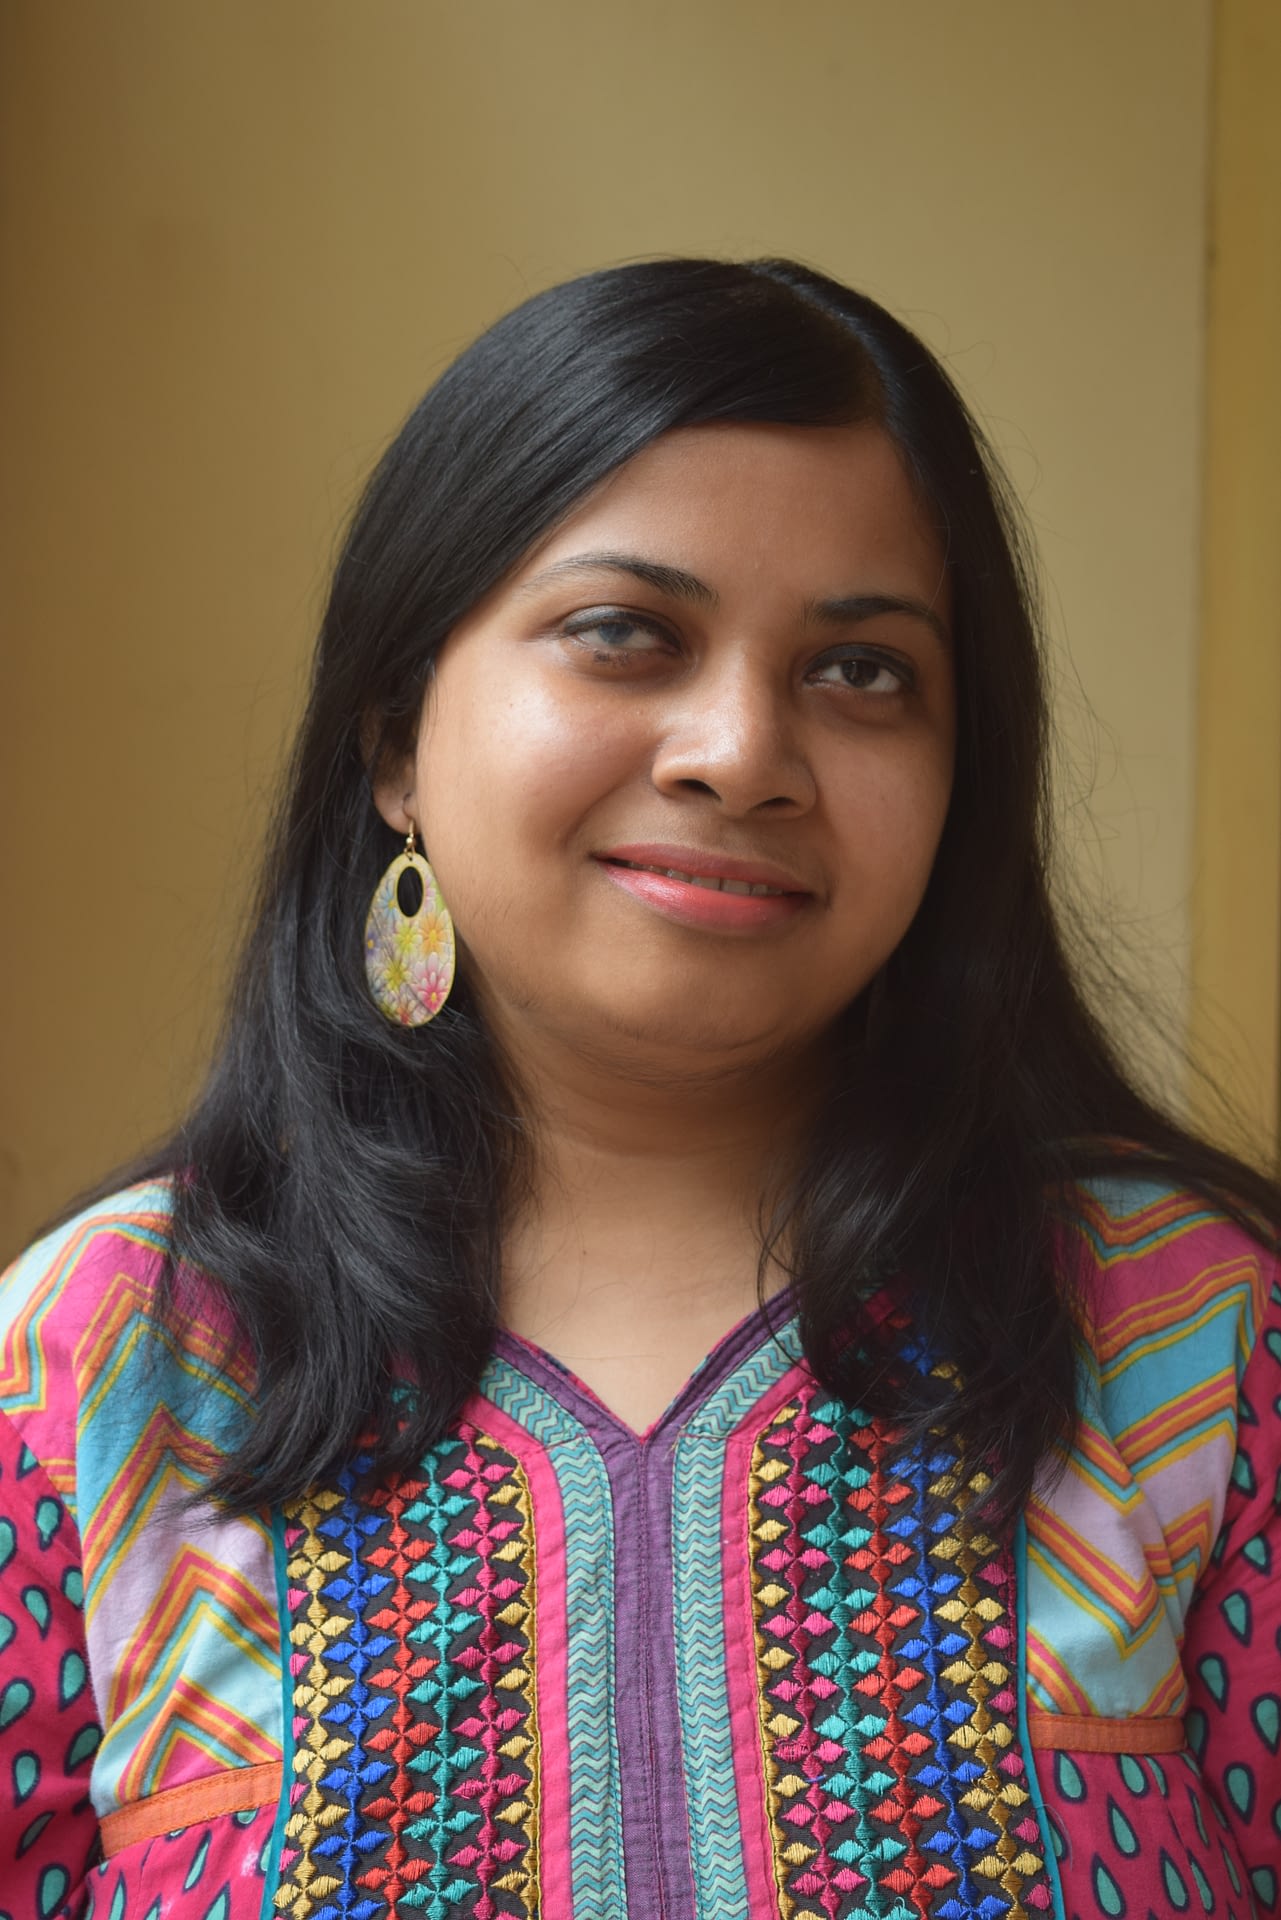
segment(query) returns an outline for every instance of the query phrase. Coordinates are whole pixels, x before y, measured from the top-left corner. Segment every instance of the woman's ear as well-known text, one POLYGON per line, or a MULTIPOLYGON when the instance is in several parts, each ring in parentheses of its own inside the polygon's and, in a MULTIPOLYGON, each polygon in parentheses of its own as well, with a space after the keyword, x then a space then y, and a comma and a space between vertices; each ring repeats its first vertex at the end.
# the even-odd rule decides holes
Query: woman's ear
POLYGON ((369 774, 371 794, 377 810, 389 826, 400 836, 406 836, 411 824, 418 824, 415 808, 416 790, 416 765, 414 752, 399 750, 387 740, 381 723, 376 716, 368 715, 361 725, 360 734, 361 749, 369 774))
POLYGON ((400 836, 407 836, 411 825, 417 825, 415 770, 413 759, 388 762, 371 778, 371 791, 375 806, 386 823, 400 836))
POLYGON ((417 805, 418 756, 424 723, 434 692, 434 659, 428 667, 426 688, 416 721, 410 722, 403 717, 391 720, 378 710, 366 710, 359 729, 361 751, 368 774, 373 802, 383 819, 399 836, 406 836, 412 824, 421 836, 423 828, 417 805))

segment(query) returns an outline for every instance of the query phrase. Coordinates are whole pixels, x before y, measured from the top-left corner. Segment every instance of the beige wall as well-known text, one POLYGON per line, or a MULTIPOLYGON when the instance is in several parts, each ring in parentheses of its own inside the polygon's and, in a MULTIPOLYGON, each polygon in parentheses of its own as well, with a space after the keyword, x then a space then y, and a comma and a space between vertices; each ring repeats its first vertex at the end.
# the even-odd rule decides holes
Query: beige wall
MULTIPOLYGON (((1194 1052, 1236 1096, 1254 1133, 1276 1138, 1281 1076, 1281 559, 1281 127, 1281 9, 1274 0, 1221 0, 1216 12, 1211 179, 1202 612, 1198 678, 1197 811, 1193 866, 1191 1038, 1194 1052)), ((1221 1125, 1213 1099, 1194 1085, 1194 1111, 1213 1126, 1221 1125)))
POLYGON ((1186 962, 1193 754, 1210 0, 795 0, 543 0, 217 0, 9 0, 0 11, 0 192, 4 192, 1 486, 7 584, 3 852, 7 901, 3 1238, 11 1245, 70 1192, 168 1123, 194 1081, 239 923, 247 871, 338 529, 356 483, 413 398, 477 329, 532 290, 584 269, 655 251, 797 254, 885 299, 943 353, 1007 455, 1042 544, 1056 632, 1073 640, 1063 702, 1072 740, 1065 795, 1097 779, 1095 837, 1073 825, 1083 859, 1176 987, 1186 962), (1101 717, 1097 738, 1079 713, 1083 694, 1101 717))

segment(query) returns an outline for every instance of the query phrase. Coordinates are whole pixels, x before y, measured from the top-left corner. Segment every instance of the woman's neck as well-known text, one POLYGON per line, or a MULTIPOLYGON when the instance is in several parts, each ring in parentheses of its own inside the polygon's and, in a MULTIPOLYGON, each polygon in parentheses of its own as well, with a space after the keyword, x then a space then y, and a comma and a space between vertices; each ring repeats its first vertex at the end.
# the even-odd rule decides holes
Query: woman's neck
MULTIPOLYGON (((756 1305, 762 1224, 780 1199, 808 1127, 817 1092, 812 1064, 779 1063, 751 1074, 670 1081, 603 1074, 580 1054, 548 1049, 515 1063, 521 1086, 536 1089, 532 1180, 506 1234, 502 1302, 505 1325, 556 1354, 632 1425, 647 1425, 717 1340, 756 1305)), ((788 1277, 778 1261, 766 1262, 763 1290, 775 1293, 788 1277)))

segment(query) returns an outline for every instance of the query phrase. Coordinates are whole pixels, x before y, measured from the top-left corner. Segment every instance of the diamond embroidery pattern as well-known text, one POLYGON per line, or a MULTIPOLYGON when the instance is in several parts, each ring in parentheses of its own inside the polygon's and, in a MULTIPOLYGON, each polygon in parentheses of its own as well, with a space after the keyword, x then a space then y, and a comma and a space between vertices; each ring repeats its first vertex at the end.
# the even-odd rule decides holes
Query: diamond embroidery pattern
POLYGON ((286 1540, 294 1697, 295 1779, 276 1907, 291 1920, 369 1920, 416 1912, 430 1920, 489 1920, 538 1914, 537 1810, 539 1778, 533 1671, 534 1543, 529 1488, 519 1462, 470 1426, 434 1450, 419 1476, 363 1493, 367 1457, 357 1458, 334 1489, 320 1490, 286 1510, 286 1540))
POLYGON ((966 1514, 988 1485, 982 1475, 959 1486, 954 1455, 942 1448, 891 1467, 886 1435, 815 1384, 777 1412, 755 1445, 750 1482, 751 1569, 761 1706, 761 1736, 779 1903, 784 1920, 841 1920, 866 1913, 888 1920, 1026 1919, 1051 1909, 1052 1897, 1018 1743, 1012 1560, 966 1514))

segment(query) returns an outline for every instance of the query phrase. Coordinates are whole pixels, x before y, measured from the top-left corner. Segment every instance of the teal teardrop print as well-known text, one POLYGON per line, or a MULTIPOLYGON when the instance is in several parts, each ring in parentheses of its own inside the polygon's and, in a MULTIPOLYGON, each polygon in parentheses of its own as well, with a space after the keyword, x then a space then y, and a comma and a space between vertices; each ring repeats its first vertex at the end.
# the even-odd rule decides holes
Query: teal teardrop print
POLYGON ((19 1806, 26 1801, 39 1783, 40 1775, 40 1766, 38 1758, 33 1752, 23 1751, 15 1756, 12 1766, 15 1800, 19 1806))
POLYGON ((0 1519, 0 1569, 7 1565, 12 1558, 16 1548, 16 1533, 13 1523, 7 1519, 0 1519))
POLYGON ((1256 1699, 1251 1710, 1251 1717, 1260 1736, 1271 1753, 1275 1754, 1281 1744, 1281 1701, 1276 1694, 1265 1694, 1256 1699))
POLYGON ((51 1609, 47 1592, 41 1587, 31 1585, 23 1590, 21 1597, 23 1603, 38 1629, 43 1639, 47 1634, 51 1618, 51 1609))
POLYGON ((1213 1893, 1200 1867, 1195 1859, 1189 1857, 1189 1867, 1194 1878, 1204 1911, 1208 1914, 1213 1912, 1215 1903, 1213 1893))
POLYGON ((1270 1911, 1277 1901, 1278 1887, 1277 1876, 1273 1869, 1266 1867, 1251 1869, 1250 1878, 1252 1887, 1265 1911, 1270 1911))
POLYGON ((1185 1735, 1189 1748, 1199 1759, 1203 1758, 1208 1734, 1208 1724, 1205 1715, 1200 1708, 1190 1708, 1185 1718, 1185 1735))
POLYGON ((1119 1757, 1119 1771, 1126 1786, 1136 1798, 1143 1798, 1149 1791, 1149 1780, 1138 1762, 1132 1755, 1124 1754, 1119 1757))
POLYGON ((9 1727, 29 1709, 34 1698, 33 1688, 26 1680, 16 1679, 8 1684, 0 1698, 0 1730, 9 1727))
POLYGON ((1255 1798, 1255 1782, 1250 1769, 1243 1764, 1235 1763, 1227 1768, 1224 1778, 1228 1793, 1233 1805, 1242 1817, 1248 1820, 1252 1815, 1255 1798))
POLYGON ((1216 1654, 1206 1654, 1198 1664, 1198 1672, 1216 1703, 1221 1708, 1225 1706, 1228 1693, 1228 1683, 1227 1670, 1221 1657, 1216 1654))
POLYGON ((1233 1483, 1239 1490, 1248 1495, 1253 1495, 1256 1490, 1256 1482, 1254 1473, 1247 1455, 1239 1451, 1235 1457, 1230 1477, 1233 1483))
POLYGON ((47 1496, 38 1501, 35 1517, 37 1530, 42 1548, 47 1548, 56 1534, 61 1524, 62 1516, 62 1509, 59 1502, 47 1496))
POLYGON ((35 1454, 25 1442, 20 1451, 17 1466, 17 1478, 24 1478, 37 1467, 39 1463, 35 1454))
POLYGON ((1109 1795, 1108 1804, 1109 1824, 1113 1840, 1119 1852, 1126 1858, 1134 1857, 1139 1851, 1139 1842, 1134 1830, 1113 1799, 1109 1795))
POLYGON ((1251 1613, 1248 1598, 1244 1593, 1234 1590, 1227 1595, 1221 1604, 1221 1611, 1234 1636, 1244 1645, 1248 1645, 1251 1632, 1251 1613))
POLYGON ((229 1890, 225 1885, 206 1912, 205 1920, 229 1920, 230 1911, 229 1896, 229 1890))
POLYGON ((1269 1572, 1271 1565, 1271 1554, 1269 1542, 1263 1534, 1257 1534, 1247 1541, 1242 1549, 1244 1557, 1262 1571, 1269 1572))
POLYGON ((1163 1849, 1160 1855, 1162 1878, 1167 1898, 1178 1912, 1186 1911, 1190 1903, 1190 1891, 1167 1852, 1163 1849))
POLYGON ((108 1920, 125 1920, 127 1908, 127 1892, 125 1882, 120 1880, 117 1884, 113 1897, 108 1920))
POLYGON ((60 1865, 51 1865, 44 1870, 40 1878, 37 1895, 41 1920, 48 1920, 62 1903, 70 1887, 70 1877, 68 1871, 60 1865))
POLYGON ((1061 1751, 1055 1753, 1054 1770, 1056 1785, 1066 1799, 1076 1802, 1084 1800, 1086 1796, 1085 1783, 1077 1767, 1066 1753, 1061 1751))
POLYGON ((1097 1854, 1092 1863, 1092 1876, 1095 1898, 1101 1912, 1111 1919, 1125 1914, 1125 1903, 1119 1887, 1097 1854))
POLYGON ((206 1833, 202 1838, 197 1848, 183 1883, 184 1890, 188 1891, 197 1885, 203 1873, 210 1845, 210 1834, 206 1833))
POLYGON ((80 1568, 74 1566, 66 1568, 62 1580, 62 1590, 66 1598, 77 1608, 83 1608, 83 1576, 80 1568))
POLYGON ((0 1612, 0 1652, 13 1639, 16 1629, 14 1622, 7 1614, 0 1612))
POLYGON ((1240 1897, 1243 1890, 1241 1880, 1236 1865, 1227 1848, 1220 1842, 1220 1851, 1229 1880, 1234 1892, 1240 1897))
POLYGON ((67 1649, 60 1664, 59 1679, 59 1702, 64 1707, 79 1697, 87 1682, 87 1671, 84 1660, 76 1649, 67 1649))
POLYGON ((47 1809, 35 1817, 21 1835, 18 1844, 18 1856, 26 1854, 36 1843, 54 1817, 52 1809, 47 1809))
POLYGON ((101 1729, 93 1722, 80 1729, 69 1744, 65 1762, 68 1772, 74 1771, 95 1754, 101 1742, 101 1729))

